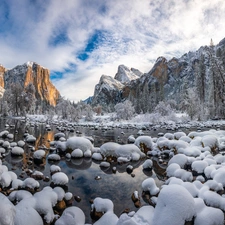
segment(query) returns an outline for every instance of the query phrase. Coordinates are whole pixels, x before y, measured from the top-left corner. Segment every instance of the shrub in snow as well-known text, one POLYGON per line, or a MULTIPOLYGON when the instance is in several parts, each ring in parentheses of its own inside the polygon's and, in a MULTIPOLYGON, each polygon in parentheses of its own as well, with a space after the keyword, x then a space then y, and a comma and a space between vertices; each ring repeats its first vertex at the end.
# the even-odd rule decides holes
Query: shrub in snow
POLYGON ((182 137, 187 135, 185 133, 180 131, 181 132, 175 132, 174 135, 174 139, 180 140, 179 139, 182 137))
POLYGON ((14 219, 16 212, 14 205, 10 202, 6 196, 1 193, 0 194, 0 224, 3 225, 14 225, 14 219))
POLYGON ((56 185, 64 185, 68 184, 69 178, 68 180, 68 176, 64 173, 62 172, 58 172, 52 175, 52 182, 56 185))
POLYGON ((174 139, 174 134, 170 133, 166 133, 165 135, 164 133, 164 137, 170 140, 174 139))
POLYGON ((71 207, 65 209, 63 213, 59 219, 55 222, 55 225, 67 225, 71 224, 76 225, 84 225, 85 221, 85 216, 82 210, 79 208, 75 206, 71 206, 71 207))
POLYGON ((24 153, 24 149, 18 146, 14 147, 13 147, 11 151, 11 154, 17 156, 22 156, 24 153))
POLYGON ((153 145, 152 140, 150 136, 139 136, 135 141, 135 143, 134 144, 141 149, 142 152, 147 153, 147 152, 152 150, 153 149, 153 145))
POLYGON ((193 171, 197 172, 198 174, 202 174, 207 166, 208 166, 208 163, 205 161, 194 161, 191 166, 193 171))
POLYGON ((189 137, 187 136, 183 136, 178 139, 186 142, 189 143, 193 140, 189 137))
POLYGON ((153 178, 149 178, 145 179, 142 183, 142 187, 143 191, 147 191, 152 195, 157 195, 159 192, 159 188, 156 186, 155 181, 153 178))
POLYGON ((74 149, 71 154, 71 157, 74 158, 79 158, 83 157, 83 151, 81 149, 77 148, 78 149, 74 149))
POLYGON ((146 159, 142 166, 143 168, 143 169, 147 170, 151 170, 153 165, 153 163, 151 159, 147 159, 147 161, 146 159))
POLYGON ((178 225, 185 224, 185 221, 191 221, 192 219, 195 215, 195 208, 194 210, 195 204, 194 199, 188 191, 183 187, 179 185, 175 184, 167 186, 164 186, 162 189, 159 194, 153 217, 153 223, 151 224, 158 225, 178 225))
POLYGON ((206 146, 210 147, 211 151, 214 151, 218 149, 219 145, 217 137, 213 135, 206 135, 202 137, 202 141, 203 147, 207 147, 206 146))

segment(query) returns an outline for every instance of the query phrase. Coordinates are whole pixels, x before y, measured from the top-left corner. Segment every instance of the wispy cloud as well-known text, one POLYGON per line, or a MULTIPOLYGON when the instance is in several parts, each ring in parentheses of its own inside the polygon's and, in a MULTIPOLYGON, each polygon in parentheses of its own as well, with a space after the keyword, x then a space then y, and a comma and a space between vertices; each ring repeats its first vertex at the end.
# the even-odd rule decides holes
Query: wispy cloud
POLYGON ((95 85, 102 74, 114 76, 120 63, 128 66, 137 68, 144 72, 148 72, 159 55, 169 58, 174 56, 178 57, 190 50, 195 50, 204 45, 208 45, 211 38, 217 43, 224 37, 225 4, 223 0, 206 1, 202 0, 167 0, 144 0, 140 1, 132 0, 72 0, 68 1, 60 0, 38 1, 26 0, 1 0, 0 5, 0 63, 9 68, 30 60, 34 61, 52 70, 52 80, 63 96, 76 101, 83 99, 93 94, 95 85))

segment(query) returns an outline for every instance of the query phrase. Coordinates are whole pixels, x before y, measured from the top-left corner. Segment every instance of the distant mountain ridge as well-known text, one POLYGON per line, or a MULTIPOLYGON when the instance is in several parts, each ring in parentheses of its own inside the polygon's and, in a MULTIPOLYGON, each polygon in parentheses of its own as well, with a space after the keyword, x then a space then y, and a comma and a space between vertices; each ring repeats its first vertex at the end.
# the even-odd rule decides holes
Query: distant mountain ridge
POLYGON ((8 70, 1 65, 0 66, 0 85, 1 89, 9 89, 11 84, 14 83, 18 83, 25 88, 30 82, 34 85, 36 92, 35 96, 37 100, 41 101, 45 101, 45 103, 51 105, 51 106, 55 106, 60 96, 59 92, 55 87, 50 80, 50 72, 49 70, 34 62, 28 62, 21 65, 19 65, 13 68, 8 70))
POLYGON ((99 83, 95 87, 92 103, 93 107, 98 104, 113 111, 114 105, 127 99, 133 103, 137 112, 151 112, 160 101, 174 100, 180 107, 182 109, 188 108, 192 104, 198 105, 200 110, 204 111, 203 113, 213 116, 225 116, 224 104, 225 102, 225 97, 223 93, 225 93, 224 83, 225 79, 225 38, 218 43, 218 45, 203 46, 194 52, 188 52, 181 57, 168 60, 164 57, 159 57, 150 71, 144 74, 135 72, 139 70, 130 69, 123 65, 118 67, 118 71, 114 78, 104 75, 100 79, 99 83))

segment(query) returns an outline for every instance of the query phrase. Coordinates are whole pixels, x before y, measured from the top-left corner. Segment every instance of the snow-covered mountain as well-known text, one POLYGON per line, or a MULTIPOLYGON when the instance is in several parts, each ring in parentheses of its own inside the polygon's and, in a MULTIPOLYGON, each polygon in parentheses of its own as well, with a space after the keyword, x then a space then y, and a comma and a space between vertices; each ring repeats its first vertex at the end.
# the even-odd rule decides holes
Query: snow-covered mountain
POLYGON ((60 94, 59 92, 51 82, 50 79, 50 71, 47 69, 36 63, 32 62, 28 62, 21 65, 19 65, 11 69, 6 70, 3 66, 0 66, 0 87, 4 89, 10 89, 10 85, 14 83, 19 83, 22 87, 26 87, 30 82, 34 85, 36 92, 35 97, 36 95, 37 100, 44 101, 48 104, 54 106, 55 106, 60 94))
POLYGON ((189 108, 189 111, 193 105, 204 113, 213 116, 225 116, 225 107, 223 107, 225 102, 225 89, 224 85, 225 81, 225 38, 217 45, 203 46, 194 52, 189 52, 178 58, 173 58, 169 60, 163 57, 159 57, 152 68, 149 72, 139 76, 135 70, 131 70, 124 66, 119 66, 115 79, 109 77, 115 84, 113 90, 107 87, 108 84, 101 78, 99 83, 96 85, 92 105, 99 104, 103 106, 110 105, 111 109, 117 103, 128 99, 133 102, 137 112, 143 112, 152 111, 159 101, 163 101, 174 100, 181 109, 189 108), (120 81, 119 85, 116 81, 120 81))
POLYGON ((139 70, 131 68, 132 69, 130 69, 124 65, 119 65, 118 70, 118 72, 116 74, 114 79, 118 80, 119 81, 123 84, 127 84, 128 83, 132 80, 136 80, 136 79, 140 78, 140 77, 142 74, 139 70))

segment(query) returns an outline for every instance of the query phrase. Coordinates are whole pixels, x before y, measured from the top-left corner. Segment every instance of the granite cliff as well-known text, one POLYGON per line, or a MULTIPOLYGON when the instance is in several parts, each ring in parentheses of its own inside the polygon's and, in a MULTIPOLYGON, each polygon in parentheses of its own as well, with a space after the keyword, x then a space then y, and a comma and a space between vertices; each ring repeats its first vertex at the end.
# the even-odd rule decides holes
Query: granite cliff
POLYGON ((160 101, 174 100, 181 109, 184 110, 193 106, 204 113, 210 116, 225 116, 225 106, 224 108, 225 98, 224 94, 225 92, 225 38, 218 45, 202 46, 197 51, 189 52, 178 58, 173 58, 168 60, 164 57, 159 57, 152 68, 148 73, 141 74, 133 79, 127 79, 128 75, 132 74, 132 78, 135 70, 131 71, 126 67, 118 68, 118 71, 114 78, 110 78, 114 84, 113 90, 110 89, 107 82, 101 78, 99 83, 96 85, 92 103, 92 105, 100 104, 104 107, 110 106, 111 111, 117 102, 118 103, 127 99, 131 101, 135 107, 136 112, 151 112, 160 101))
POLYGON ((48 104, 52 106, 55 106, 57 101, 60 96, 59 92, 51 82, 50 79, 50 71, 47 69, 33 62, 27 62, 26 64, 20 65, 17 66, 12 69, 7 70, 2 66, 0 66, 0 87, 5 88, 3 89, 8 89, 10 88, 10 84, 15 83, 20 83, 21 87, 26 87, 30 82, 34 85, 36 92, 35 96, 38 101, 44 101, 48 104))

